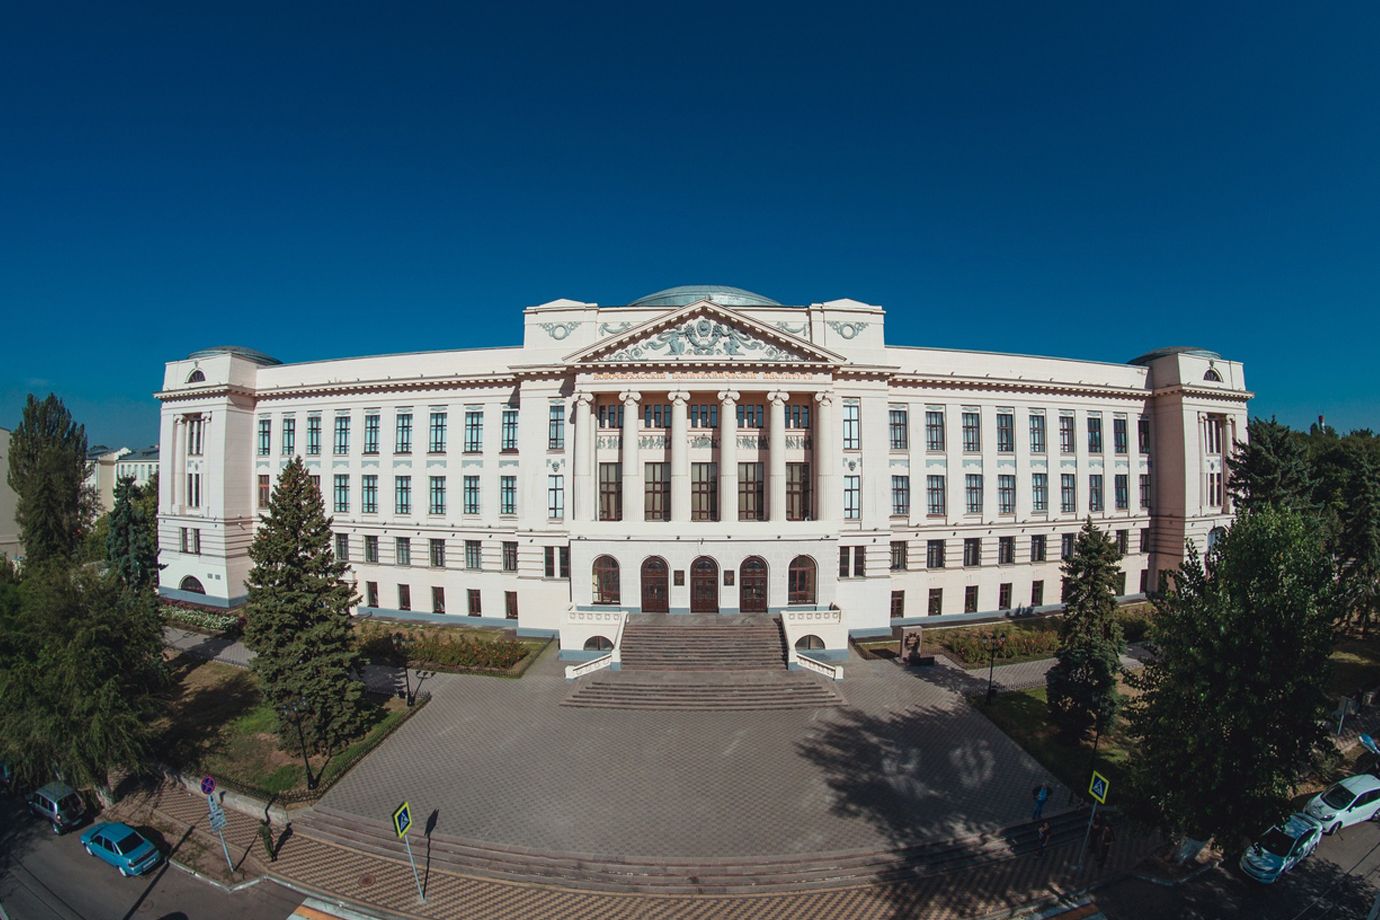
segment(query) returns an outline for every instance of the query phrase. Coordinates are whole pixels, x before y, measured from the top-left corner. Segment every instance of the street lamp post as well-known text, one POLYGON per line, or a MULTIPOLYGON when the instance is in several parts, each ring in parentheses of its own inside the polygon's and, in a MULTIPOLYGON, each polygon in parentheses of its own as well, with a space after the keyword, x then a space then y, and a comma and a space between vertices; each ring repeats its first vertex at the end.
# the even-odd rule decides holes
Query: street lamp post
POLYGON ((284 705, 281 710, 285 715, 290 713, 298 733, 301 750, 303 758, 308 790, 314 790, 317 786, 317 778, 313 773, 310 765, 307 748, 301 723, 301 711, 304 707, 304 701, 299 697, 284 705))
POLYGON ((1007 633, 986 633, 983 638, 984 645, 989 654, 989 681, 986 699, 988 706, 992 703, 995 694, 994 681, 994 666, 996 654, 1003 648, 1007 640, 1007 633))

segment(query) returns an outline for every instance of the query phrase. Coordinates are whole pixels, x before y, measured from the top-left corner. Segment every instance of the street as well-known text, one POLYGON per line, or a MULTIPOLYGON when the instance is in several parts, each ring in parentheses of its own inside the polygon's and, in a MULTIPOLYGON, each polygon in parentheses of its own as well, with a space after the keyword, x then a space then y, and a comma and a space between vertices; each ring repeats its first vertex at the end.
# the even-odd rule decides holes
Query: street
MULTIPOLYGON (((167 920, 226 918, 249 920, 280 920, 289 916, 303 897, 268 880, 236 893, 227 893, 165 862, 145 877, 125 879, 110 866, 85 854, 79 839, 88 824, 59 836, 52 834, 47 825, 29 815, 15 796, 0 797, 0 901, 11 920, 132 920, 136 918, 167 920)), ((166 844, 155 832, 141 827, 148 837, 166 844)))

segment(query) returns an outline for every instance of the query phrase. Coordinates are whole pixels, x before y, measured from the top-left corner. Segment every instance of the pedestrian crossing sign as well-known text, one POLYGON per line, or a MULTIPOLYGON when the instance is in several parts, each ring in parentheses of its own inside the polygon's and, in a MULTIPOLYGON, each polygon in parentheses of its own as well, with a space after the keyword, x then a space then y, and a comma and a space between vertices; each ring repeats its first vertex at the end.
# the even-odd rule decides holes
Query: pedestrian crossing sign
POLYGON ((1099 804, 1105 804, 1110 786, 1110 782, 1105 776, 1094 770, 1092 773, 1089 789, 1089 793, 1099 804))
POLYGON ((395 811, 392 816, 393 823, 396 833, 399 838, 404 838, 411 826, 410 807, 409 803, 403 802, 395 811))

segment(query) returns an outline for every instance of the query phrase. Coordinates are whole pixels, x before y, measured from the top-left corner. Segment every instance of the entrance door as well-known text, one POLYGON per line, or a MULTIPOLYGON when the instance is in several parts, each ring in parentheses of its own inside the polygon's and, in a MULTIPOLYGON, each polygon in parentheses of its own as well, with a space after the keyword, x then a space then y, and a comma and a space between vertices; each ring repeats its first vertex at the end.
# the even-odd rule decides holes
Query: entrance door
POLYGON ((749 557, 740 565, 739 580, 739 608, 742 613, 766 613, 768 608, 768 572, 766 562, 759 557, 749 557))
POLYGON ((707 557, 699 557, 691 565, 691 613, 719 613, 718 590, 718 567, 715 561, 707 557))
POLYGON ((645 560, 641 568, 641 610, 645 613, 669 613, 668 594, 668 567, 664 559, 654 556, 645 560))

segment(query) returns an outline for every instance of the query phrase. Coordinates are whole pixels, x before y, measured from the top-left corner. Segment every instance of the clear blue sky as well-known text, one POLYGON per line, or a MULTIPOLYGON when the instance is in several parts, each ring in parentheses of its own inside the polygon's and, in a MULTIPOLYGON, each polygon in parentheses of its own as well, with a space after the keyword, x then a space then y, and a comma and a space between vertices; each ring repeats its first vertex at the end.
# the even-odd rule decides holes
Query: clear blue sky
POLYGON ((1200 344, 1246 362, 1253 411, 1304 426, 1322 411, 1338 428, 1380 427, 1380 319, 1380 6, 1345 4, 1101 3, 684 5, 339 3, 265 4, 10 4, 0 36, 0 300, 11 339, 0 365, 0 425, 14 426, 26 391, 58 391, 101 442, 135 445, 154 441, 163 362, 211 344, 242 343, 290 361, 369 353, 517 343, 523 306, 563 296, 616 304, 676 283, 734 283, 793 304, 849 296, 886 306, 891 342, 1124 360, 1161 345, 1200 344))

